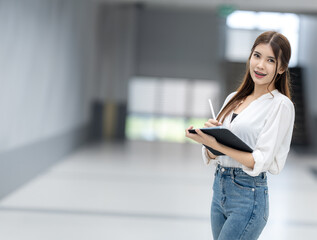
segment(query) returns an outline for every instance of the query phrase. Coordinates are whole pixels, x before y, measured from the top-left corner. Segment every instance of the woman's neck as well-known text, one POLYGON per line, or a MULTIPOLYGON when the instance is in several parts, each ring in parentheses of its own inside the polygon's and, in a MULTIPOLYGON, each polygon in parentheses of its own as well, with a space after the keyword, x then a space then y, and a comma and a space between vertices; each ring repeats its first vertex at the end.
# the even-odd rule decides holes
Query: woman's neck
POLYGON ((249 95, 253 97, 252 98, 256 99, 267 93, 268 93, 272 91, 276 89, 273 86, 269 88, 269 91, 266 86, 264 87, 256 87, 255 85, 253 92, 249 95))

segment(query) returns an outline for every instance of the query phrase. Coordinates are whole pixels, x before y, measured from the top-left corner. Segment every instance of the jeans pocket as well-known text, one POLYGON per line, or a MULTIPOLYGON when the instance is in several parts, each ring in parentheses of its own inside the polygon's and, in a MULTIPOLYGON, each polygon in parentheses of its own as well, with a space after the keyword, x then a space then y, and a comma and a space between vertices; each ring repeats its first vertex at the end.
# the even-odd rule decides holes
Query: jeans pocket
POLYGON ((265 189, 264 192, 264 207, 265 207, 264 211, 264 215, 263 217, 266 222, 268 221, 269 213, 269 198, 268 189, 265 189))
POLYGON ((240 176, 234 176, 232 179, 233 184, 239 188, 247 190, 254 191, 254 182, 252 178, 252 177, 247 176, 244 175, 240 176))

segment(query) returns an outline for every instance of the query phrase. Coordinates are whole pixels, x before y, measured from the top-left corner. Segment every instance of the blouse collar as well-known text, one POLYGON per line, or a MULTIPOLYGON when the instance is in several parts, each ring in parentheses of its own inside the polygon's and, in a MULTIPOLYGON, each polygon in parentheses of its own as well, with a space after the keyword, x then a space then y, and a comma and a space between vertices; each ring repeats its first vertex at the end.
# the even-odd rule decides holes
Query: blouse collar
POLYGON ((264 94, 258 98, 256 100, 264 99, 271 98, 272 98, 279 93, 278 89, 274 89, 274 90, 265 94, 264 94))

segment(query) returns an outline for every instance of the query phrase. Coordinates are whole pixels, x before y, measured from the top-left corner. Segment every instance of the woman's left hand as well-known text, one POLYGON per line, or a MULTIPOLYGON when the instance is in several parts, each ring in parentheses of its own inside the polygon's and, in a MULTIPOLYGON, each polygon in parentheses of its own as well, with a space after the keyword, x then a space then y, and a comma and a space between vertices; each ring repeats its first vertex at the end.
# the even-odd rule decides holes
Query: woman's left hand
POLYGON ((186 134, 185 136, 199 143, 203 144, 212 148, 215 149, 218 143, 217 141, 214 137, 204 133, 198 128, 195 129, 195 130, 197 134, 191 133, 188 131, 191 129, 193 129, 193 126, 191 126, 185 130, 186 134))

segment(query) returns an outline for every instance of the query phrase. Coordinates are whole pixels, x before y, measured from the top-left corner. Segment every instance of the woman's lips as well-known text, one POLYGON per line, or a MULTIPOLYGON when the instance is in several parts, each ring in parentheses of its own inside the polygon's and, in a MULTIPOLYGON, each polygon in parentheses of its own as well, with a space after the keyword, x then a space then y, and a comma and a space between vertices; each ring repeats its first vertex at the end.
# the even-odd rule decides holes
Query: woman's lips
POLYGON ((256 77, 258 78, 262 78, 266 76, 266 74, 260 72, 254 71, 256 77))

